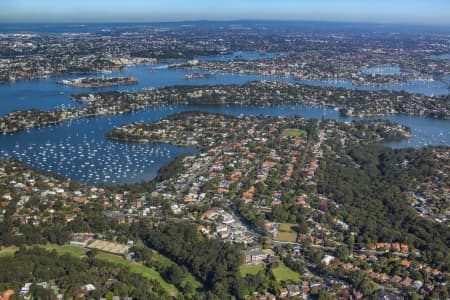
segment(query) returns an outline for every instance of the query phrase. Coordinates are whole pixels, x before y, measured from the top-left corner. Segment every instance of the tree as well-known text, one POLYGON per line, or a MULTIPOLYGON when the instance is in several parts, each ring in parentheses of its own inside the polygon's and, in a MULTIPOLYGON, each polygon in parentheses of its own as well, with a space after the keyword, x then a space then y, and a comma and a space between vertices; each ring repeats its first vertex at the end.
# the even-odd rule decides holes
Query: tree
POLYGON ((175 264, 171 264, 173 265, 168 266, 164 274, 166 276, 164 276, 168 281, 172 283, 176 286, 181 286, 181 284, 185 278, 186 276, 186 271, 181 267, 175 264))
POLYGON ((147 247, 143 246, 133 246, 130 250, 130 252, 134 252, 136 261, 142 262, 146 264, 151 263, 153 255, 153 253, 151 249, 147 247))
POLYGON ((46 300, 51 300, 53 297, 54 296, 52 290, 44 288, 35 284, 33 284, 30 289, 30 294, 33 298, 37 299, 46 300))
POLYGON ((334 299, 332 295, 325 289, 321 289, 318 291, 317 298, 319 300, 330 300, 334 299))
POLYGON ((360 287, 360 289, 364 296, 366 296, 373 295, 375 292, 377 287, 375 283, 371 280, 367 278, 365 278, 361 284, 360 287))
POLYGON ((186 295, 190 295, 194 293, 195 291, 195 290, 191 282, 190 281, 186 281, 186 282, 182 288, 183 294, 186 295))
POLYGON ((313 261, 316 265, 318 265, 320 264, 322 259, 324 255, 324 253, 322 249, 318 248, 310 248, 310 254, 313 261))
MULTIPOLYGON (((144 224, 141 225, 146 227, 147 232, 141 237, 144 243, 164 254, 180 265, 186 266, 190 272, 204 283, 205 289, 221 293, 237 295, 237 291, 231 285, 235 278, 239 276, 238 270, 240 265, 242 254, 240 245, 225 244, 221 241, 206 238, 199 234, 195 226, 188 223, 172 222, 167 222, 151 230, 144 224)), ((168 275, 173 276, 175 281, 180 281, 182 272, 175 266, 168 270, 168 275)))
POLYGON ((347 259, 349 255, 349 251, 347 247, 344 245, 342 245, 337 248, 336 253, 337 257, 342 261, 346 260, 347 259))
POLYGON ((99 252, 98 251, 98 250, 93 249, 88 251, 87 250, 86 254, 88 258, 93 259, 97 256, 99 252))
POLYGON ((285 209, 280 205, 276 206, 272 209, 272 215, 274 220, 280 222, 284 223, 288 221, 289 217, 289 214, 287 210, 285 209))

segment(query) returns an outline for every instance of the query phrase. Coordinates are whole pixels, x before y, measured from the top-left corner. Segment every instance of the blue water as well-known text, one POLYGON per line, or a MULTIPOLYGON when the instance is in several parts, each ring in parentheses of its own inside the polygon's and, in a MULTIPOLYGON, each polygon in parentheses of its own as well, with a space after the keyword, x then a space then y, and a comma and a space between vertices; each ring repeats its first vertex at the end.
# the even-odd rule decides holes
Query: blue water
MULTIPOLYGON (((297 80, 287 77, 279 77, 225 73, 216 73, 214 78, 197 78, 187 80, 183 79, 183 75, 195 72, 191 70, 179 69, 168 69, 168 64, 158 64, 154 65, 143 65, 124 68, 123 70, 107 74, 72 75, 19 81, 6 84, 0 84, 0 115, 5 115, 14 110, 36 109, 47 110, 63 107, 78 107, 82 105, 69 99, 70 94, 89 92, 111 91, 115 90, 124 91, 138 91, 144 88, 156 88, 177 85, 204 85, 227 84, 243 84, 250 81, 266 79, 288 82, 297 82, 317 86, 342 87, 342 88, 374 91, 381 90, 405 91, 433 96, 445 95, 449 93, 448 89, 450 78, 446 77, 438 81, 429 81, 413 80, 400 84, 378 85, 373 86, 367 85, 356 85, 348 80, 327 81, 323 80, 297 80), (97 88, 80 88, 56 84, 59 80, 83 77, 100 77, 102 76, 110 77, 119 76, 134 76, 138 79, 139 83, 135 85, 118 86, 97 88)), ((218 60, 225 61, 239 57, 250 60, 264 58, 271 58, 282 53, 235 52, 227 55, 198 57, 199 60, 208 61, 218 60)), ((378 66, 370 69, 386 72, 395 72, 397 67, 382 67, 378 66)), ((212 73, 205 71, 196 71, 200 73, 212 73)))
MULTIPOLYGON (((31 80, 21 80, 12 83, 0 85, 0 115, 4 115, 14 110, 21 109, 21 110, 35 108, 45 110, 50 110, 62 106, 68 107, 81 106, 68 97, 73 94, 89 92, 96 93, 102 91, 138 91, 144 88, 156 88, 177 85, 201 85, 230 84, 243 84, 250 81, 265 79, 274 79, 274 77, 251 75, 243 75, 224 73, 217 73, 215 77, 209 78, 183 79, 183 75, 194 72, 190 70, 178 69, 168 69, 168 65, 164 64, 156 65, 144 65, 126 68, 122 70, 108 74, 82 75, 73 75, 31 80), (134 85, 116 86, 96 88, 80 88, 57 84, 58 81, 65 79, 71 79, 81 77, 100 77, 102 76, 110 77, 119 76, 135 76, 138 80, 138 84, 134 85)), ((292 79, 286 78, 279 78, 279 80, 286 81, 292 81, 292 79)), ((203 71, 194 71, 197 73, 206 73, 203 71)))
POLYGON ((402 74, 400 67, 396 66, 375 66, 367 68, 363 68, 362 67, 361 72, 367 75, 398 75, 402 74))
POLYGON ((280 55, 282 55, 282 53, 276 53, 270 52, 272 53, 258 52, 237 51, 230 54, 218 56, 201 56, 197 58, 200 61, 220 61, 241 60, 251 60, 266 59, 270 59, 280 55))
MULTIPOLYGON (((6 157, 15 156, 27 164, 49 172, 54 172, 63 176, 93 184, 104 183, 108 184, 136 182, 153 178, 160 167, 169 162, 176 156, 195 151, 193 149, 164 144, 133 144, 113 142, 105 139, 104 134, 114 128, 131 122, 142 121, 155 121, 177 112, 192 110, 198 110, 235 115, 268 115, 272 116, 287 115, 300 115, 306 118, 327 118, 346 121, 362 119, 341 117, 337 111, 333 109, 300 105, 290 105, 259 107, 249 106, 183 105, 154 107, 132 113, 70 121, 54 126, 33 129, 13 135, 6 135, 0 136, 0 157, 6 157)), ((428 145, 450 145, 450 121, 398 115, 385 118, 406 125, 411 126, 413 135, 410 139, 388 144, 394 148, 405 147, 420 147, 428 145)))
MULTIPOLYGON (((339 115, 338 111, 328 108, 314 107, 302 105, 289 105, 258 107, 252 106, 183 105, 173 106, 167 105, 149 108, 132 113, 69 121, 53 126, 32 129, 13 135, 0 135, 0 157, 8 157, 15 156, 28 165, 47 171, 92 184, 107 183, 105 184, 128 183, 151 179, 155 176, 159 168, 181 154, 195 151, 195 149, 163 144, 131 144, 114 142, 105 139, 104 134, 118 126, 137 121, 155 121, 177 112, 192 110, 199 110, 236 115, 300 115, 306 118, 327 118, 345 121, 362 119, 358 118, 346 118, 339 115)), ((192 72, 188 70, 172 70, 161 64, 130 67, 106 76, 127 76, 132 75, 138 78, 140 84, 129 86, 86 89, 59 85, 55 83, 62 79, 75 78, 80 76, 71 76, 21 81, 0 86, 0 114, 5 114, 16 109, 27 109, 31 108, 50 109, 62 106, 76 106, 81 105, 69 99, 70 94, 82 92, 94 92, 112 90, 138 90, 145 88, 175 85, 222 84, 242 84, 252 80, 275 79, 292 82, 292 78, 278 78, 250 75, 219 74, 214 78, 183 80, 183 75, 192 72)), ((450 121, 399 115, 385 118, 411 127, 413 135, 410 139, 388 144, 393 147, 422 147, 428 145, 450 145, 450 121)), ((448 90, 432 83, 413 83, 405 86, 409 90, 420 90, 430 93, 439 93, 448 94, 448 90)), ((357 88, 347 81, 332 82, 320 81, 306 81, 307 84, 357 88)), ((244 53, 240 55, 252 58, 251 54, 244 53)), ((235 55, 231 55, 226 59, 232 59, 235 55)), ((401 87, 393 85, 392 89, 401 87)), ((255 58, 262 54, 254 54, 255 58)), ((357 87, 368 89, 373 87, 357 87)))
POLYGON ((110 32, 142 31, 151 28, 158 27, 179 26, 184 23, 109 23, 111 22, 103 23, 69 23, 65 22, 61 23, 3 23, 0 23, 0 33, 87 33, 110 32))
POLYGON ((154 177, 161 166, 169 162, 175 157, 187 152, 195 152, 195 149, 179 147, 166 144, 141 144, 113 142, 104 138, 104 134, 113 128, 130 122, 143 120, 150 121, 159 119, 170 113, 173 109, 163 108, 153 108, 134 114, 127 114, 69 121, 58 125, 33 129, 13 135, 6 135, 0 136, 0 157, 6 157, 15 156, 26 164, 48 172, 56 173, 74 179, 94 184, 101 183, 124 183, 135 182, 154 177))
MULTIPOLYGON (((287 82, 297 82, 317 86, 341 87, 349 89, 370 90, 390 90, 399 91, 404 90, 409 92, 435 96, 448 94, 448 78, 438 81, 425 81, 415 80, 400 84, 383 85, 379 86, 354 85, 351 81, 345 80, 332 81, 318 80, 297 80, 287 77, 279 77, 225 73, 215 73, 216 77, 210 78, 183 79, 183 75, 192 73, 192 70, 178 69, 168 69, 168 64, 158 64, 156 65, 144 65, 131 67, 109 74, 74 75, 28 80, 22 80, 6 84, 0 84, 0 115, 4 115, 18 109, 22 110, 34 108, 44 110, 49 110, 61 107, 77 107, 82 105, 68 98, 72 94, 90 92, 94 93, 102 91, 138 91, 144 88, 156 88, 177 85, 204 85, 227 84, 242 84, 256 80, 277 80, 287 82), (100 77, 103 76, 109 77, 120 76, 134 76, 138 79, 139 83, 135 85, 95 88, 79 88, 57 84, 59 80, 81 77, 100 77)), ((198 73, 207 73, 207 71, 196 71, 198 73)), ((230 58, 235 57, 230 54, 230 58)))
POLYGON ((438 55, 432 56, 432 58, 442 60, 450 60, 450 54, 440 54, 442 55, 438 55))
POLYGON ((343 22, 299 21, 259 20, 239 20, 235 21, 191 21, 169 22, 139 23, 85 23, 87 24, 78 23, 0 23, 0 32, 5 33, 31 32, 42 33, 62 33, 66 32, 77 33, 82 32, 121 31, 135 31, 155 27, 180 27, 186 25, 197 27, 226 28, 231 25, 239 25, 244 27, 261 28, 266 27, 292 31, 294 29, 306 32, 333 33, 339 32, 362 33, 373 32, 391 34, 393 32, 418 34, 417 33, 449 34, 450 31, 448 26, 440 26, 410 25, 365 23, 343 22))
POLYGON ((309 85, 318 86, 339 87, 347 89, 359 90, 368 91, 378 91, 382 90, 395 91, 405 91, 410 93, 414 93, 421 94, 429 96, 438 96, 445 95, 449 94, 450 90, 448 89, 449 83, 449 78, 445 77, 440 80, 431 81, 419 80, 409 80, 403 83, 394 84, 376 85, 357 85, 348 80, 302 80, 296 81, 309 85))

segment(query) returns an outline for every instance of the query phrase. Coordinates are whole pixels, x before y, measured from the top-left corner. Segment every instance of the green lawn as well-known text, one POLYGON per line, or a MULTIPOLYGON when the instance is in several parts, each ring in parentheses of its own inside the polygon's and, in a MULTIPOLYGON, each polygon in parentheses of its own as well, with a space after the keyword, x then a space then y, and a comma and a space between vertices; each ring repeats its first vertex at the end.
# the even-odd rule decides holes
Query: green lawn
POLYGON ((5 257, 12 256, 18 249, 17 247, 13 246, 9 247, 2 247, 0 250, 0 257, 5 257))
POLYGON ((296 272, 284 265, 284 263, 280 262, 278 267, 272 269, 272 271, 277 281, 281 282, 282 281, 292 281, 296 282, 300 281, 300 274, 296 272))
POLYGON ((292 242, 296 242, 297 234, 292 228, 296 226, 297 226, 297 224, 285 223, 281 223, 275 238, 274 239, 278 241, 292 242))
POLYGON ((61 245, 63 246, 51 244, 45 244, 47 245, 42 246, 48 250, 56 250, 57 253, 61 255, 64 254, 69 254, 76 257, 81 257, 79 258, 86 256, 86 250, 83 248, 77 246, 71 245, 61 245))
POLYGON ((172 260, 165 256, 159 253, 158 251, 154 250, 153 251, 153 258, 159 262, 164 266, 169 266, 173 264, 175 263, 172 260))
POLYGON ((264 270, 264 266, 262 265, 241 265, 239 268, 239 272, 242 277, 244 277, 248 274, 254 275, 258 273, 259 271, 263 271, 264 270))
POLYGON ((296 137, 305 137, 307 136, 307 132, 305 130, 290 128, 282 130, 282 134, 283 136, 296 137))

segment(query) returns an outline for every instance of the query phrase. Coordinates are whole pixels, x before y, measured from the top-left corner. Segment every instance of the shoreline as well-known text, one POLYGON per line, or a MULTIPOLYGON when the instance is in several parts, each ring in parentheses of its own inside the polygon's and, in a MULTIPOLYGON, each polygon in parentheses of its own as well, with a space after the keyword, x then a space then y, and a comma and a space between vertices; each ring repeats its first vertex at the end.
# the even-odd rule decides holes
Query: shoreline
MULTIPOLYGON (((4 135, 11 135, 29 129, 41 127, 48 125, 55 125, 67 121, 88 118, 92 118, 109 115, 124 114, 142 110, 154 106, 164 105, 169 103, 152 103, 154 104, 118 111, 103 111, 95 113, 87 113, 82 115, 78 114, 84 110, 90 107, 78 109, 75 111, 60 110, 52 111, 36 111, 48 117, 51 115, 71 113, 75 114, 72 116, 64 116, 57 120, 41 122, 36 123, 32 120, 27 120, 27 122, 22 125, 16 126, 10 129, 6 128, 0 128, 0 133, 4 135)), ((377 114, 352 112, 352 113, 345 112, 345 108, 329 105, 324 106, 333 109, 337 108, 341 116, 350 118, 354 117, 363 118, 399 116, 409 116, 421 118, 427 118, 437 120, 449 121, 450 118, 442 118, 429 115, 408 114, 399 112, 395 113, 377 114)), ((232 103, 176 103, 179 105, 215 105, 219 106, 224 105, 229 105, 248 106, 248 104, 237 103, 232 103)), ((306 102, 296 102, 294 103, 284 103, 270 104, 271 106, 288 105, 290 104, 295 105, 304 105, 314 107, 320 107, 323 105, 316 105, 306 102)), ((8 118, 12 115, 10 114, 4 116, 0 116, 0 125, 5 118, 8 118)), ((264 107, 268 104, 251 104, 252 106, 259 107, 264 107)), ((26 115, 34 110, 24 110, 19 112, 26 115)), ((81 100, 73 100, 82 103, 84 103, 81 100)), ((100 109, 94 107, 95 110, 100 109)))
POLYGON ((138 84, 138 80, 135 77, 131 76, 129 77, 110 77, 94 78, 84 77, 68 80, 62 80, 57 82, 57 84, 81 88, 97 88, 114 86, 131 85, 138 84))

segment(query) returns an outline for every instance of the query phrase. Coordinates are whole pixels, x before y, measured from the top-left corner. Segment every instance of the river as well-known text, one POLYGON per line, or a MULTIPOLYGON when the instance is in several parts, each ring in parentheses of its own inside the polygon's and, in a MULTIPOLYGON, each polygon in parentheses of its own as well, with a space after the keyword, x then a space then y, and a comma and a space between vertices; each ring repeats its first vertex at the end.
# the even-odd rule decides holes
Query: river
MULTIPOLYGON (((69 178, 92 184, 103 183, 107 184, 130 183, 153 178, 160 167, 182 154, 195 151, 195 149, 163 144, 130 144, 108 141, 103 135, 115 127, 137 121, 155 121, 173 113, 190 110, 199 110, 236 115, 300 115, 306 118, 327 118, 345 121, 367 119, 367 118, 348 118, 340 116, 338 111, 328 108, 299 105, 283 105, 262 107, 248 106, 191 105, 165 105, 146 109, 126 114, 68 121, 57 125, 31 129, 12 135, 0 135, 0 157, 9 157, 14 156, 29 165, 48 172, 53 172, 69 178)), ((80 76, 69 76, 19 81, 8 84, 0 85, 0 114, 6 114, 13 110, 34 108, 47 110, 63 106, 77 106, 81 105, 69 99, 70 94, 84 92, 94 92, 110 90, 139 90, 146 88, 176 85, 227 84, 242 84, 252 80, 271 79, 294 82, 292 78, 277 78, 252 75, 216 74, 216 77, 187 80, 182 79, 184 74, 192 73, 188 70, 173 70, 162 64, 130 67, 107 76, 136 76, 140 84, 131 86, 85 89, 59 85, 55 82, 64 79, 76 78, 80 76)), ((412 127, 412 135, 410 139, 387 144, 392 147, 421 147, 429 145, 450 145, 450 121, 410 116, 397 115, 384 118, 412 127)), ((441 86, 420 83, 416 85, 411 83, 402 87, 408 91, 422 90, 429 94, 445 93, 441 86)), ((237 54, 240 58, 253 59, 268 55, 243 52, 237 54)), ((313 81, 314 85, 352 85, 347 82, 327 82, 313 81)), ((236 58, 236 54, 215 58, 224 60, 236 58)), ((369 88, 367 87, 349 86, 352 88, 369 88)), ((401 89, 400 85, 391 89, 401 89)), ((87 76, 103 76, 100 74, 87 76)))

